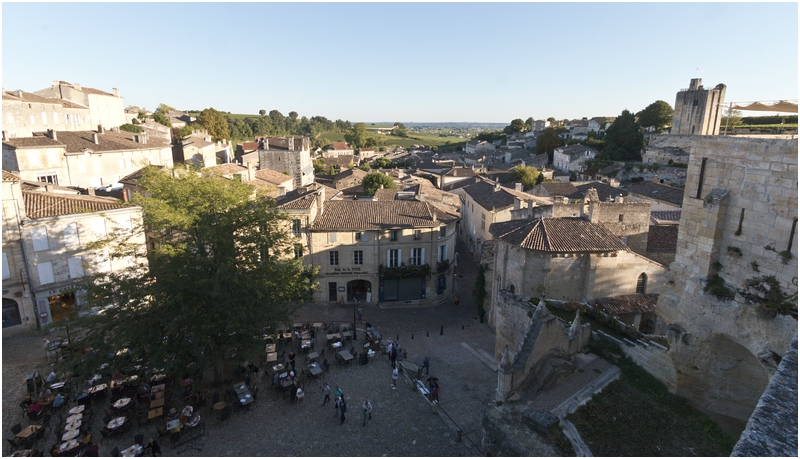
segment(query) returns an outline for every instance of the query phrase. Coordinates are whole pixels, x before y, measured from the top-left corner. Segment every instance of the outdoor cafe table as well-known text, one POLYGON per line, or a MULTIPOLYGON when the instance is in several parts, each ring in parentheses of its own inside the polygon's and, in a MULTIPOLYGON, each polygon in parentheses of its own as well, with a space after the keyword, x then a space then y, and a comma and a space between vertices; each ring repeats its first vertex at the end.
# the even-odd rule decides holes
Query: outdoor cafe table
POLYGON ((309 372, 311 375, 316 376, 321 373, 322 373, 322 368, 321 370, 320 366, 315 363, 312 363, 309 367, 309 372))
POLYGON ((121 416, 113 419, 108 423, 106 427, 110 430, 115 430, 120 428, 126 423, 127 419, 125 416, 121 416))
POLYGON ((328 342, 333 341, 331 340, 341 339, 341 335, 339 333, 335 333, 333 334, 327 334, 326 337, 328 342))
POLYGON ((82 419, 78 419, 71 422, 67 422, 67 423, 64 428, 64 431, 71 430, 78 430, 82 424, 82 419))
POLYGON ((148 411, 148 420, 158 417, 162 416, 163 414, 163 407, 157 407, 159 408, 152 409, 148 411))
POLYGON ((343 350, 338 353, 342 358, 345 362, 349 362, 350 360, 354 359, 354 357, 349 351, 345 350, 343 350))
POLYGON ((61 454, 65 453, 77 447, 81 444, 78 440, 74 439, 68 441, 63 443, 59 446, 58 453, 61 454))
POLYGON ((176 431, 180 430, 180 419, 172 419, 174 420, 167 421, 167 426, 166 426, 168 431, 176 431))
POLYGON ((61 382, 57 382, 50 385, 50 389, 55 390, 63 388, 66 384, 66 382, 62 381, 61 382))
POLYGON ((113 408, 120 410, 125 409, 131 402, 131 398, 130 398, 125 397, 120 399, 113 403, 113 408))
POLYGON ((272 370, 276 373, 281 371, 285 368, 283 364, 278 364, 274 366, 273 365, 272 370))
POLYGON ((322 328, 323 326, 323 324, 321 323, 313 323, 312 326, 315 330, 318 330, 322 328))
POLYGON ((283 338, 287 340, 291 340, 292 336, 292 333, 288 332, 287 333, 283 333, 283 338))
POLYGON ((270 362, 277 361, 277 353, 275 352, 268 352, 267 355, 267 360, 268 364, 270 362))
POLYGON ((227 403, 223 401, 222 401, 214 404, 212 408, 216 411, 220 411, 227 407, 227 403))
POLYGON ((312 361, 318 358, 319 356, 320 355, 316 352, 312 352, 307 355, 307 359, 312 361))
POLYGON ((339 341, 338 341, 330 344, 331 349, 334 351, 342 347, 342 343, 339 341))
POLYGON ((104 383, 102 383, 102 384, 91 387, 88 391, 89 395, 95 394, 104 390, 108 388, 108 384, 104 383))
POLYGON ((42 427, 38 425, 30 425, 25 428, 15 435, 17 438, 21 438, 24 439, 29 437, 39 429, 42 427))
POLYGON ((250 392, 249 391, 249 390, 243 381, 242 383, 234 384, 234 388, 237 395, 239 395, 250 392))
POLYGON ((307 331, 303 331, 302 335, 301 333, 301 338, 305 340, 306 339, 311 339, 311 336, 309 332, 307 331))
POLYGON ((10 457, 29 457, 33 455, 34 450, 32 449, 22 449, 24 450, 19 450, 12 453, 10 457))
POLYGON ((135 444, 119 452, 121 457, 135 457, 140 456, 143 450, 143 445, 135 444))
POLYGON ((78 429, 73 429, 75 430, 68 430, 64 432, 61 438, 62 441, 68 441, 73 439, 77 437, 80 433, 78 429))
POLYGON ((160 407, 164 406, 165 402, 165 398, 158 398, 160 399, 155 399, 151 401, 149 406, 151 409, 160 407))
POLYGON ((265 350, 268 353, 275 352, 275 344, 273 343, 271 343, 266 345, 265 350))
POLYGON ((312 344, 312 341, 309 339, 305 340, 303 340, 301 344, 301 348, 306 349, 310 348, 312 344))
POLYGON ((254 402, 252 395, 248 392, 249 393, 244 393, 238 396, 239 398, 239 403, 243 406, 247 405, 254 402))
POLYGON ((150 379, 151 382, 155 382, 160 381, 166 378, 168 376, 165 374, 155 374, 157 375, 153 375, 150 379))
POLYGON ((66 418, 67 423, 71 423, 82 419, 83 414, 81 413, 75 413, 77 414, 73 414, 66 418))
POLYGON ((352 334, 350 331, 346 331, 341 333, 342 338, 346 340, 352 338, 352 334))
POLYGON ((69 412, 71 414, 78 414, 83 412, 84 410, 84 405, 79 405, 70 409, 69 412))

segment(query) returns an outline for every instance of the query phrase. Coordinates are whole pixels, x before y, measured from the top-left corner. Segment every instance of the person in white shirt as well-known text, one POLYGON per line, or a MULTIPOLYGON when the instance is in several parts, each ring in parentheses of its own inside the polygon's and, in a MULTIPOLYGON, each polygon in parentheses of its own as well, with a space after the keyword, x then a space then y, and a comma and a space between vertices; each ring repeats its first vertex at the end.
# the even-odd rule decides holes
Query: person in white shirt
POLYGON ((365 400, 362 406, 363 410, 363 418, 362 427, 365 426, 367 420, 370 419, 371 421, 371 416, 372 406, 369 400, 365 400))

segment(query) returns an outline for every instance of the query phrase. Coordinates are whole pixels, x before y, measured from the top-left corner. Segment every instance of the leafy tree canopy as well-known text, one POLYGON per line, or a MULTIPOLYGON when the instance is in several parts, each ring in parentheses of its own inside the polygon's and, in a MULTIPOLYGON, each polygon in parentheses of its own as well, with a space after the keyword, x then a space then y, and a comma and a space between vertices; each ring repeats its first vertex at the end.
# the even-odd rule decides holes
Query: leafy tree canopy
POLYGON ((533 188, 536 184, 541 183, 544 177, 537 168, 530 166, 518 165, 511 170, 508 177, 510 182, 518 183, 522 183, 524 189, 528 189, 533 188))
POLYGON ((312 163, 313 165, 315 174, 319 175, 323 175, 327 172, 328 168, 328 167, 325 163, 321 158, 316 158, 318 159, 313 159, 312 163))
POLYGON ((526 126, 525 122, 521 119, 512 120, 510 125, 504 128, 504 132, 509 135, 514 133, 523 132, 526 130, 526 126))
POLYGON ((228 122, 223 114, 213 108, 206 108, 197 117, 197 122, 206 129, 214 141, 225 139, 231 139, 230 128, 228 122))
POLYGON ((643 127, 653 127, 657 130, 663 129, 671 125, 674 111, 670 104, 662 100, 658 100, 649 105, 644 109, 636 114, 639 120, 639 124, 643 127))
MULTIPOLYGON (((125 271, 99 272, 84 278, 87 291, 87 306, 103 308, 103 313, 77 319, 83 338, 80 348, 91 348, 93 352, 79 355, 69 366, 89 376, 104 362, 123 371, 138 363, 152 369, 159 368, 168 374, 179 375, 194 369, 214 367, 218 378, 225 364, 235 364, 243 360, 257 360, 263 353, 263 335, 290 320, 293 302, 307 299, 314 284, 314 273, 291 258, 292 242, 286 217, 275 210, 272 199, 253 195, 253 188, 248 184, 190 170, 161 170, 154 166, 145 168, 139 185, 144 192, 133 197, 133 203, 144 208, 144 224, 131 233, 139 238, 144 231, 154 246, 147 255, 149 263, 135 264, 125 271), (127 348, 129 353, 116 353, 127 348)), ((140 245, 127 245, 127 239, 117 235, 111 248, 112 257, 140 255, 133 260, 143 260, 142 254, 135 251, 140 245)))
POLYGON ((370 196, 374 196, 375 192, 379 189, 382 184, 384 189, 395 189, 396 186, 391 176, 378 172, 374 172, 367 175, 362 181, 362 187, 365 193, 370 196))
POLYGON ((395 128, 391 131, 392 135, 394 135, 400 137, 408 137, 408 133, 406 128, 404 124, 400 122, 395 122, 394 124, 395 128))
POLYGON ((145 130, 142 127, 127 123, 120 126, 119 127, 120 130, 130 132, 137 133, 141 133, 145 130))
POLYGON ((555 128, 545 128, 537 138, 537 143, 535 149, 537 154, 548 153, 548 163, 553 164, 553 152, 555 148, 562 146, 562 140, 555 128))
POLYGON ((612 125, 607 129, 605 138, 606 146, 603 152, 604 159, 608 159, 620 161, 641 161, 641 151, 644 147, 644 136, 634 115, 629 110, 623 110, 620 116, 616 118, 612 125))
POLYGON ((354 148, 360 148, 365 147, 368 136, 365 123, 356 123, 344 136, 346 141, 354 148))

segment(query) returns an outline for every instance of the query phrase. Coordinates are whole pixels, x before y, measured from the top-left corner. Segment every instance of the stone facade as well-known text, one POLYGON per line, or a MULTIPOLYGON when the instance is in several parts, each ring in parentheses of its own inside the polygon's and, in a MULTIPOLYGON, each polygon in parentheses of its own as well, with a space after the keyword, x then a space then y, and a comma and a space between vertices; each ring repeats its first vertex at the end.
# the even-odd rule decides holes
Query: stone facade
POLYGON ((675 368, 669 354, 669 349, 653 341, 647 342, 639 340, 634 342, 627 339, 620 340, 599 330, 596 332, 592 332, 593 339, 604 339, 617 343, 626 355, 650 374, 663 383, 671 392, 675 392, 677 375, 675 368))
POLYGON ((23 137, 30 137, 32 133, 52 129, 68 131, 75 131, 93 129, 89 108, 84 106, 60 99, 44 97, 18 90, 16 91, 3 91, 2 100, 2 107, 3 117, 2 122, 4 138, 23 137))
POLYGON ((71 84, 64 82, 54 81, 51 87, 34 92, 34 94, 46 97, 68 100, 80 104, 89 108, 91 127, 101 125, 106 128, 118 127, 126 122, 126 117, 124 111, 124 99, 119 95, 119 91, 114 87, 110 93, 92 88, 85 88, 78 84, 71 84))
POLYGON ((657 313, 669 324, 670 354, 677 372, 677 392, 717 419, 724 419, 743 427, 776 367, 773 356, 785 353, 797 330, 797 320, 789 316, 770 317, 739 295, 729 302, 703 293, 706 276, 717 274, 733 289, 741 288, 746 280, 773 274, 786 292, 797 292, 797 142, 788 140, 735 138, 714 136, 696 136, 693 140, 680 224, 676 256, 659 298, 657 313), (784 262, 781 251, 787 256, 784 262))
POLYGON ((18 177, 3 171, 2 210, 2 239, 3 265, 2 269, 3 307, 3 329, 22 328, 36 328, 38 323, 34 309, 33 297, 30 290, 30 280, 23 250, 20 228, 20 222, 24 212, 24 206, 21 210, 18 205, 23 201, 18 177))
POLYGON ((725 84, 719 84, 709 91, 702 86, 702 79, 691 79, 690 88, 679 91, 676 96, 671 133, 676 134, 703 135, 718 135, 721 121, 726 88, 725 84))
POLYGON ((310 151, 310 141, 308 137, 265 137, 260 139, 258 148, 259 168, 272 170, 290 175, 294 180, 295 187, 303 187, 314 183, 314 171, 310 151))

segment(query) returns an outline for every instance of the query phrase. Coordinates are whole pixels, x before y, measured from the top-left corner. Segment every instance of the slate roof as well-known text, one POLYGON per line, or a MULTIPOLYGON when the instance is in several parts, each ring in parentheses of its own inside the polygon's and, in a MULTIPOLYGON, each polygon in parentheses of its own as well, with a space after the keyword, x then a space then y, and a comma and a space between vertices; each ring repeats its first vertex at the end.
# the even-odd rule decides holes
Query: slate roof
POLYGON ((578 192, 577 188, 571 183, 567 182, 557 182, 542 182, 540 185, 552 196, 565 196, 570 197, 578 192))
POLYGON ((284 210, 305 210, 310 208, 316 199, 316 192, 321 188, 325 188, 325 200, 329 201, 340 191, 320 184, 315 183, 311 189, 304 191, 300 188, 293 190, 278 198, 278 203, 277 208, 284 210))
POLYGON ((4 141, 3 144, 17 149, 21 149, 45 147, 67 147, 63 142, 57 141, 45 136, 36 136, 34 137, 22 137, 10 138, 4 141))
POLYGON ((628 185, 628 191, 641 196, 667 202, 678 206, 682 206, 684 194, 684 189, 673 187, 650 181, 628 185))
POLYGON ((326 202, 323 213, 317 217, 312 226, 312 231, 347 231, 401 228, 438 227, 440 223, 450 223, 457 220, 459 216, 442 210, 426 202, 405 200, 383 201, 342 200, 326 202), (436 215, 436 221, 432 218, 436 215))
POLYGON ((27 148, 49 146, 65 146, 67 153, 83 153, 86 149, 94 152, 123 151, 154 149, 169 147, 170 143, 164 139, 148 136, 146 144, 138 143, 133 140, 134 133, 123 131, 115 132, 107 130, 102 134, 98 134, 99 145, 94 143, 93 138, 94 131, 56 131, 57 140, 53 140, 42 133, 34 133, 33 137, 7 139, 3 143, 16 148, 27 148))
POLYGON ((471 177, 476 175, 475 171, 471 168, 465 167, 460 167, 456 168, 453 168, 444 174, 445 176, 454 177, 471 177))
POLYGON ((255 177, 260 180, 276 185, 278 185, 292 179, 289 175, 265 168, 255 172, 255 177))
POLYGON ((93 212, 97 212, 113 210, 128 207, 128 204, 114 198, 83 195, 73 195, 27 191, 22 191, 26 215, 29 218, 34 219, 93 212))
POLYGON ((514 220, 507 222, 495 223, 490 226, 490 232, 495 238, 525 249, 554 253, 601 252, 630 251, 628 247, 606 227, 600 224, 595 224, 577 217, 549 218, 533 220, 514 220))
POLYGON ((651 216, 650 221, 652 225, 669 223, 673 223, 678 224, 681 218, 681 210, 672 210, 666 211, 662 210, 660 211, 651 211, 651 216))
POLYGON ((594 306, 612 315, 616 315, 636 313, 642 314, 655 312, 655 308, 658 300, 659 295, 655 294, 632 294, 630 295, 622 295, 596 299, 594 306))
POLYGON ((591 147, 584 145, 579 144, 576 144, 557 148, 561 154, 568 155, 571 160, 576 157, 580 156, 584 156, 586 151, 590 151, 596 155, 597 154, 597 150, 591 147))
POLYGON ((5 100, 10 100, 22 102, 57 104, 64 106, 66 108, 75 108, 88 109, 88 107, 65 99, 61 99, 45 97, 31 93, 22 91, 22 98, 16 96, 15 92, 4 91, 2 97, 5 100))
POLYGON ((354 176, 358 179, 362 179, 368 175, 368 173, 358 168, 348 169, 343 171, 339 173, 334 176, 333 181, 335 182, 354 176))
POLYGON ((628 192, 622 189, 614 187, 602 182, 592 182, 575 186, 577 190, 578 194, 569 197, 577 199, 582 199, 588 191, 589 189, 593 188, 597 191, 599 199, 602 201, 608 201, 609 197, 613 198, 620 195, 627 196, 628 192))
POLYGON ((378 189, 375 193, 374 198, 378 201, 394 201, 398 190, 394 189, 378 189))
POLYGON ((679 229, 678 225, 662 225, 658 226, 654 225, 650 225, 648 235, 646 252, 676 252, 679 229))

